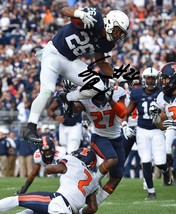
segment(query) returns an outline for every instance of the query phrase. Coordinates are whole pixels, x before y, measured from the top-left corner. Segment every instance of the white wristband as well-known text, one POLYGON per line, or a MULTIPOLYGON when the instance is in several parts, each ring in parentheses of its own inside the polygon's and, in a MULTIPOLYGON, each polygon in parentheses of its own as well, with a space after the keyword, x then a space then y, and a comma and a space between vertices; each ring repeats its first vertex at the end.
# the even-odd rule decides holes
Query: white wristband
POLYGON ((83 11, 81 11, 77 9, 74 11, 74 17, 78 18, 83 19, 85 12, 83 11))
POLYGON ((121 124, 122 128, 123 127, 128 125, 127 121, 123 121, 121 124))
POLYGON ((153 122, 157 124, 161 122, 161 119, 159 115, 154 119, 153 118, 153 122))
POLYGON ((82 207, 79 211, 79 214, 83 214, 83 209, 82 207))

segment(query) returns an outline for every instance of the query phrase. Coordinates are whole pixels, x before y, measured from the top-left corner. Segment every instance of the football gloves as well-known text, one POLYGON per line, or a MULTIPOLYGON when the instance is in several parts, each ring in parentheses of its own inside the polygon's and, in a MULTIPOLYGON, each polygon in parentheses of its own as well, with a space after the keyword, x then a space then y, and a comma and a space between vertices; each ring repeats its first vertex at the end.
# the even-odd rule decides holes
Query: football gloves
POLYGON ((76 85, 67 79, 63 79, 63 88, 64 92, 68 92, 66 93, 76 90, 77 86, 78 85, 76 85))
POLYGON ((123 120, 122 125, 123 134, 125 138, 126 139, 130 138, 136 135, 136 131, 129 127, 126 121, 124 121, 123 120))
POLYGON ((25 193, 27 191, 23 188, 25 187, 23 185, 19 191, 18 189, 15 193, 14 191, 14 195, 19 195, 25 193))
POLYGON ((163 126, 167 128, 168 129, 176 129, 176 121, 172 120, 166 120, 163 122, 163 126))
POLYGON ((152 102, 149 108, 149 116, 150 114, 152 121, 153 119, 153 123, 159 123, 161 120, 159 114, 160 109, 159 108, 157 104, 158 103, 152 102))
POLYGON ((89 12, 87 12, 81 11, 76 9, 74 13, 74 17, 80 18, 84 24, 84 29, 91 29, 89 28, 94 27, 94 22, 97 22, 97 20, 92 17, 89 12))

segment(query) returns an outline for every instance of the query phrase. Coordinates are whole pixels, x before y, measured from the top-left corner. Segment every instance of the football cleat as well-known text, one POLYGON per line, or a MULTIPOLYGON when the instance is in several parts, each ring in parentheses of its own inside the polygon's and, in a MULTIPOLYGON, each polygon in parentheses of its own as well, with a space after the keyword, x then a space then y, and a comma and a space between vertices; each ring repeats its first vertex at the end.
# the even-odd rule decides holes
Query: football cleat
POLYGON ((167 171, 163 173, 163 176, 164 186, 171 186, 173 182, 172 181, 170 173, 170 172, 169 168, 167 171))
POLYGON ((30 142, 36 144, 41 144, 42 142, 42 140, 38 135, 36 131, 36 130, 33 129, 29 127, 24 127, 26 128, 22 129, 21 134, 20 134, 22 139, 30 142))
POLYGON ((148 200, 152 200, 156 199, 156 193, 148 193, 148 196, 144 199, 147 201, 148 200))

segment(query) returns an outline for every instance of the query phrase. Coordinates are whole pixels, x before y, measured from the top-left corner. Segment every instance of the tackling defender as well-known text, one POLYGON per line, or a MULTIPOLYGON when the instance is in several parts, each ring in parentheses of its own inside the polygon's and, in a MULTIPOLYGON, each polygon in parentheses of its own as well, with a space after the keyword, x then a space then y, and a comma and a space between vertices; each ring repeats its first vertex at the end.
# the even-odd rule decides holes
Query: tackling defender
POLYGON ((45 170, 46 174, 61 173, 60 180, 60 185, 59 189, 55 192, 51 193, 47 192, 36 192, 25 194, 21 194, 17 196, 8 197, 0 200, 0 211, 5 211, 9 210, 18 206, 24 207, 30 209, 20 213, 26 213, 35 214, 33 213, 42 214, 54 213, 58 214, 62 213, 73 214, 73 213, 78 214, 87 213, 91 214, 96 212, 98 208, 97 205, 95 192, 98 186, 98 183, 91 171, 92 167, 94 167, 96 163, 96 156, 94 152, 86 148, 80 148, 72 153, 71 155, 66 155, 59 161, 57 165, 47 165, 45 170), (83 207, 86 202, 88 206, 83 207))
POLYGON ((123 142, 121 135, 120 118, 124 117, 126 113, 126 108, 124 104, 124 100, 127 95, 122 87, 114 86, 114 82, 108 85, 109 89, 105 94, 98 95, 91 99, 85 99, 74 103, 74 112, 86 111, 85 112, 95 128, 92 131, 91 141, 91 145, 96 152, 103 160, 103 161, 98 168, 96 175, 97 179, 100 180, 109 172, 109 179, 103 187, 99 191, 97 195, 97 203, 98 205, 104 201, 108 197, 112 194, 122 179, 124 170, 125 154, 123 142))

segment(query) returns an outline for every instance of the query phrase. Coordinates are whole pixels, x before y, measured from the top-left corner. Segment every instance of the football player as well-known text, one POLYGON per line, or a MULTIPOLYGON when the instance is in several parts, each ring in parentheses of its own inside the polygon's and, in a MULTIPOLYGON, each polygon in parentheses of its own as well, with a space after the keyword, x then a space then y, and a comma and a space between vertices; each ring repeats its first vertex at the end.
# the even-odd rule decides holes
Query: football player
POLYGON ((124 117, 126 113, 126 108, 124 104, 124 100, 126 96, 125 91, 122 87, 116 86, 114 88, 114 82, 109 84, 109 90, 105 93, 96 96, 91 99, 85 99, 74 103, 74 111, 77 112, 84 111, 87 115, 89 119, 93 124, 93 128, 91 138, 91 144, 92 148, 96 151, 97 155, 103 159, 103 162, 100 164, 96 173, 97 180, 101 180, 109 172, 109 179, 103 187, 99 191, 97 195, 97 203, 98 205, 104 201, 108 197, 112 194, 117 186, 120 182, 123 176, 125 158, 125 154, 123 142, 121 135, 120 118, 124 117))
MULTIPOLYGON (((136 130, 138 113, 136 107, 130 116, 129 115, 128 121, 128 125, 125 121, 124 123, 123 121, 122 127, 123 133, 123 137, 125 153, 125 159, 129 158, 128 159, 125 168, 124 176, 126 177, 130 177, 130 172, 132 161, 135 157, 136 162, 135 167, 135 177, 139 177, 139 173, 141 166, 140 162, 140 158, 136 149, 134 149, 136 146, 136 130), (125 125, 124 125, 125 123, 127 124, 125 125)), ((134 88, 137 88, 142 86, 142 83, 141 78, 138 80, 134 80, 129 88, 130 91, 134 88)), ((127 107, 130 101, 130 92, 128 91, 127 90, 127 95, 125 100, 125 104, 127 107)))
POLYGON ((80 214, 85 213, 95 213, 97 210, 97 205, 95 192, 98 186, 98 182, 94 177, 94 175, 91 170, 95 166, 96 162, 96 156, 93 151, 83 147, 74 152, 70 155, 65 155, 59 160, 57 165, 50 164, 46 166, 45 170, 46 174, 61 173, 60 182, 60 186, 57 191, 52 193, 46 192, 37 192, 22 194, 18 196, 14 196, 5 198, 0 200, 0 211, 6 211, 18 206, 27 208, 30 210, 25 210, 25 213, 36 213, 40 214, 57 213, 65 213, 70 214, 79 212, 80 214), (83 207, 86 202, 88 206, 83 207))
POLYGON ((143 71, 142 76, 142 81, 143 87, 133 89, 130 94, 130 102, 127 108, 127 114, 125 120, 124 126, 127 125, 128 118, 131 114, 135 108, 137 108, 138 114, 137 126, 136 131, 136 139, 138 151, 142 163, 143 175, 145 180, 147 184, 148 195, 146 200, 154 199, 156 198, 156 194, 153 182, 152 173, 152 158, 154 163, 158 168, 162 170, 164 177, 164 181, 165 183, 169 182, 168 177, 168 167, 166 163, 166 157, 165 142, 164 133, 159 129, 152 123, 152 119, 149 114, 149 108, 151 103, 155 102, 158 95, 160 91, 159 87, 157 87, 159 79, 159 71, 152 67, 148 67, 143 71))
POLYGON ((35 178, 38 174, 41 168, 41 166, 45 167, 47 165, 52 163, 53 164, 57 164, 57 161, 63 157, 66 153, 66 150, 63 148, 59 146, 55 146, 53 140, 48 136, 43 136, 42 139, 42 144, 39 145, 39 149, 36 150, 33 156, 34 161, 34 165, 32 170, 28 176, 24 186, 22 186, 20 190, 16 191, 14 194, 21 194, 25 193, 28 189, 30 185, 31 185, 35 178))
POLYGON ((72 23, 68 24, 59 31, 45 47, 45 48, 36 53, 39 60, 41 60, 41 64, 40 81, 41 85, 40 92, 32 104, 27 126, 22 130, 21 135, 22 138, 31 142, 37 143, 41 143, 41 139, 38 135, 36 130, 38 121, 41 113, 45 107, 47 102, 51 95, 55 90, 56 83, 59 74, 70 80, 77 85, 82 87, 86 85, 83 90, 76 90, 66 94, 62 94, 62 99, 68 107, 67 114, 72 114, 71 101, 76 101, 93 97, 99 92, 104 90, 104 84, 99 75, 93 74, 91 68, 84 62, 79 59, 80 56, 86 53, 94 53, 95 61, 96 63, 106 76, 113 77, 114 70, 107 61, 104 53, 107 53, 113 49, 117 41, 121 41, 125 39, 127 35, 130 23, 127 15, 121 11, 117 10, 112 10, 103 18, 99 9, 94 7, 89 7, 79 10, 73 7, 65 7, 60 11, 62 15, 67 16, 72 18, 72 23), (79 20, 79 24, 82 23, 81 29, 75 22, 75 18, 79 20), (90 84, 93 88, 89 88, 90 84))
POLYGON ((166 148, 167 158, 168 164, 172 167, 173 160, 172 159, 172 153, 171 149, 172 143, 174 139, 176 136, 176 62, 169 62, 162 67, 161 72, 161 80, 162 90, 158 96, 156 101, 150 108, 150 112, 153 119, 153 121, 156 125, 156 126, 162 130, 166 130, 165 134, 166 138, 166 148), (159 110, 161 110, 161 114, 160 112, 159 110))

